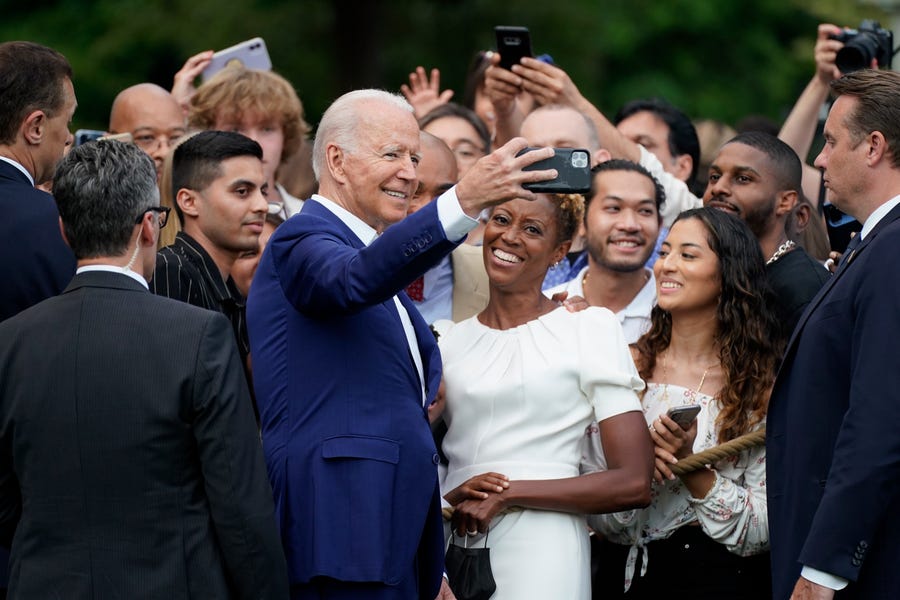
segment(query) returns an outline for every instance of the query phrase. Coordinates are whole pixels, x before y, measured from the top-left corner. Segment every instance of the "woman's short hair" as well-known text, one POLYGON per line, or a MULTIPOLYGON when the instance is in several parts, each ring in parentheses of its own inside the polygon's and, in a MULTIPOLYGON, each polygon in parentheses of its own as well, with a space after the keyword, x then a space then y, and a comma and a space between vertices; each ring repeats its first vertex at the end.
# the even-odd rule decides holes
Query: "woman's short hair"
POLYGON ((585 201, 584 196, 577 194, 553 194, 549 196, 556 208, 559 236, 558 242, 570 241, 573 239, 584 216, 585 206, 585 201))

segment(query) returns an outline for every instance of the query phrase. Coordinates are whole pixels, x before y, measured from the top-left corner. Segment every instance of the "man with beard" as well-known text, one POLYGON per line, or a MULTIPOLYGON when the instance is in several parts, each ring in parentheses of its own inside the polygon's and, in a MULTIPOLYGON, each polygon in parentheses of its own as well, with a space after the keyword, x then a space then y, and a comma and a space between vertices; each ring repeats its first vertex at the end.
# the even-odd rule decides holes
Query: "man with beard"
POLYGON ((654 249, 661 225, 660 209, 665 199, 665 193, 660 183, 643 167, 636 163, 620 159, 613 159, 602 163, 594 168, 592 196, 588 197, 584 220, 586 232, 588 265, 573 280, 544 292, 549 296, 565 291, 569 297, 582 296, 590 306, 605 307, 615 313, 621 322, 627 343, 633 343, 649 328, 650 314, 656 299, 656 286, 652 271, 644 266, 654 249))
POLYGON ((268 209, 267 195, 269 186, 263 171, 263 151, 258 143, 238 133, 219 131, 204 131, 183 142, 173 152, 172 190, 175 201, 175 211, 182 226, 173 244, 160 250, 150 288, 154 293, 225 314, 231 322, 240 354, 248 373, 249 342, 245 320, 245 301, 231 276, 232 266, 242 252, 256 249, 268 209))
POLYGON ((704 196, 704 204, 730 212, 744 220, 757 238, 767 263, 765 267, 777 301, 776 310, 785 328, 782 333, 789 337, 807 305, 828 278, 829 273, 787 235, 785 227, 787 218, 797 202, 801 188, 802 166, 797 154, 786 144, 770 134, 759 132, 746 132, 735 137, 722 147, 710 166, 708 184, 704 196))

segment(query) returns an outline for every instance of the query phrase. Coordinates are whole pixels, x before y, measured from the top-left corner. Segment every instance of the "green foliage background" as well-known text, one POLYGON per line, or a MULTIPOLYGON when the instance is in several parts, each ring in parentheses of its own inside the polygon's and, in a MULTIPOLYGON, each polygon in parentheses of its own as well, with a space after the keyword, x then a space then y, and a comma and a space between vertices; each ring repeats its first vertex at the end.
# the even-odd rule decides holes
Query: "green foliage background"
POLYGON ((275 69, 292 81, 306 107, 308 120, 314 124, 332 99, 350 89, 367 85, 396 90, 416 65, 441 68, 443 86, 453 88, 461 101, 464 72, 475 50, 492 47, 494 24, 524 25, 530 27, 535 53, 550 53, 591 100, 610 115, 628 99, 661 95, 693 116, 716 118, 732 123, 749 114, 760 114, 781 121, 813 72, 812 49, 819 21, 855 27, 863 17, 887 20, 878 10, 839 0, 546 0, 408 0, 401 2, 390 0, 247 0, 228 2, 213 0, 0 0, 0 40, 27 39, 55 47, 72 61, 79 104, 74 127, 105 129, 112 98, 124 87, 147 80, 170 88, 173 75, 190 55, 205 49, 220 49, 258 35, 266 40, 275 69))

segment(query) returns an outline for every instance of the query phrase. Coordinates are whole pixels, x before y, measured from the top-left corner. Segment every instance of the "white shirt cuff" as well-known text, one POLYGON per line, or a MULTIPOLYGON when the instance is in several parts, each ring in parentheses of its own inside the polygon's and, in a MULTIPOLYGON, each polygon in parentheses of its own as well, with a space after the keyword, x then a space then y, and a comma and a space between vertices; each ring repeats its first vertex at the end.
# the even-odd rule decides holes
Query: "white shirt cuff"
POLYGON ((448 239, 455 242, 463 238, 479 224, 478 220, 472 218, 465 214, 460 205, 454 186, 437 198, 437 204, 438 218, 448 239))
POLYGON ((848 580, 813 568, 808 566, 803 566, 801 573, 801 577, 811 582, 836 591, 844 589, 849 584, 848 580))

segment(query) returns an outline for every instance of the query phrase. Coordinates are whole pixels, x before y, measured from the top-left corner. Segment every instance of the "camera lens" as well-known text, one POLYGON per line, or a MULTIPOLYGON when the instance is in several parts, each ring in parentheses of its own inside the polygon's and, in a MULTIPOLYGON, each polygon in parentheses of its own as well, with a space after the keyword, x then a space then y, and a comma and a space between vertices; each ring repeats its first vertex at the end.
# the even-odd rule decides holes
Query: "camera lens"
POLYGON ((872 34, 868 32, 862 32, 846 43, 846 45, 837 52, 835 63, 839 70, 844 74, 862 69, 867 68, 871 65, 872 60, 878 56, 879 42, 877 38, 872 34))
POLYGON ((588 155, 584 152, 573 152, 571 159, 571 163, 573 167, 578 168, 584 168, 588 166, 588 155))

